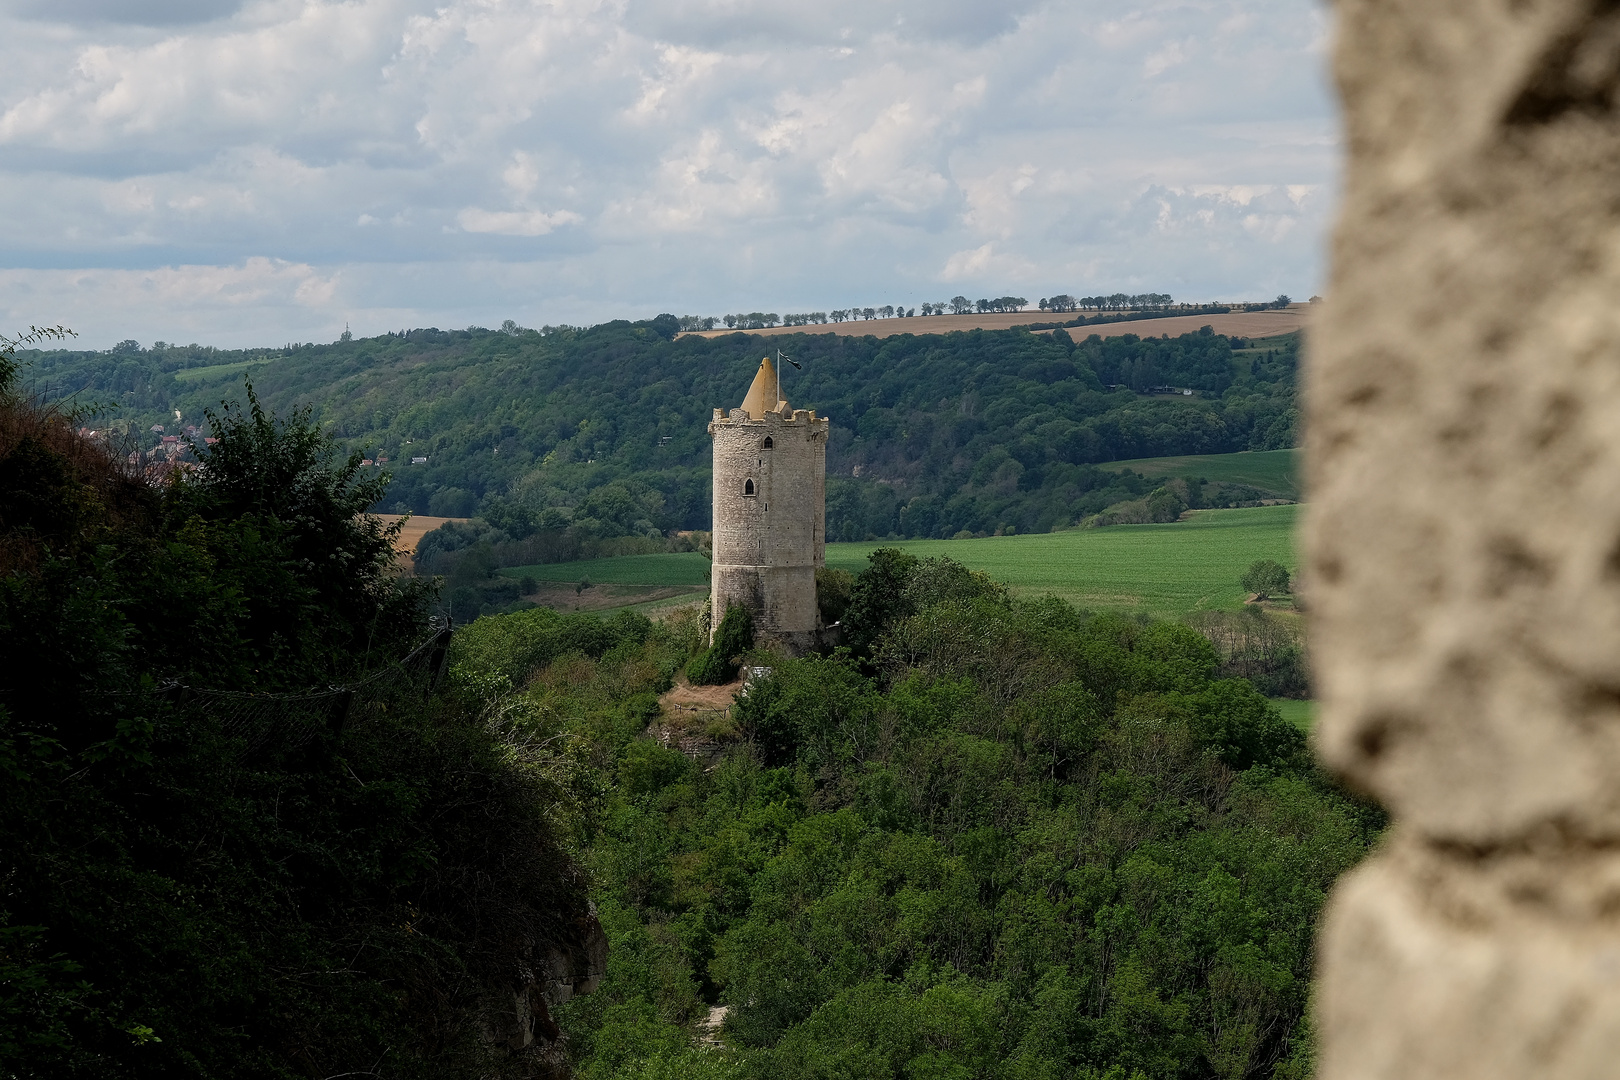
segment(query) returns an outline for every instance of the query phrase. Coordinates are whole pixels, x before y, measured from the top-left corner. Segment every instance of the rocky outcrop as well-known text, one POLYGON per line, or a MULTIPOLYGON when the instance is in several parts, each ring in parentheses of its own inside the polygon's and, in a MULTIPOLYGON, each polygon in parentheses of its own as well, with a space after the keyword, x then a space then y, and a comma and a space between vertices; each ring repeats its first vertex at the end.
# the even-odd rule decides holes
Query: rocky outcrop
POLYGON ((1385 849, 1342 883, 1330 904, 1322 946, 1319 1016, 1322 1080, 1611 1076, 1620 1057, 1620 451, 1620 74, 1620 8, 1589 0, 1340 0, 1336 62, 1349 156, 1328 301, 1313 330, 1308 368, 1310 505, 1305 529, 1313 656, 1321 702, 1318 751, 1331 766, 1391 809, 1397 824, 1385 849))
POLYGON ((516 1050, 534 1049, 534 1055, 542 1059, 556 1058, 550 1064, 557 1069, 563 1068, 561 1033, 554 1019, 554 1010, 575 996, 590 993, 598 987, 607 970, 608 942, 594 908, 570 921, 563 928, 514 951, 515 969, 507 997, 491 1002, 491 1020, 487 1036, 491 1042, 516 1050))

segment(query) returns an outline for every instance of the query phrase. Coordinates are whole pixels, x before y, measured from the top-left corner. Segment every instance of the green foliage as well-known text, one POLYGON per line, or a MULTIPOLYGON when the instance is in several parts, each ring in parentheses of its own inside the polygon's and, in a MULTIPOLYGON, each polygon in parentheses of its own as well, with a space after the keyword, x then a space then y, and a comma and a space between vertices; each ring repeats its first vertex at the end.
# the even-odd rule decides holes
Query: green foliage
MULTIPOLYGON (((1222 653, 1187 626, 1082 612, 1059 600, 1023 601, 962 565, 888 549, 855 581, 849 623, 859 604, 867 651, 780 661, 733 709, 741 740, 706 768, 632 730, 635 660, 558 658, 529 685, 533 707, 573 716, 581 751, 612 784, 599 789, 589 850, 597 903, 612 943, 608 976, 598 993, 569 1003, 560 1013, 579 1076, 873 1077, 1102 1078, 1307 1076, 1311 1061, 1306 1010, 1316 924, 1327 889, 1374 841, 1383 817, 1344 794, 1303 755, 1301 738, 1246 681, 1221 678, 1222 653), (713 1007, 728 1008, 718 1047, 696 1041, 713 1007)), ((640 662, 653 667, 684 655, 681 631, 653 629, 640 662)))
POLYGON ((752 617, 748 609, 738 604, 730 604, 714 636, 712 645, 693 659, 687 668, 687 678, 695 685, 723 685, 737 678, 742 656, 753 648, 754 642, 752 617))
MULTIPOLYGON (((268 404, 287 414, 300 401, 320 402, 314 419, 371 458, 388 457, 395 478, 381 509, 484 515, 515 543, 528 526, 496 504, 524 507, 537 529, 582 538, 708 528, 710 449, 704 428, 713 408, 739 404, 766 346, 749 334, 669 339, 651 320, 552 333, 420 330, 324 345, 227 352, 195 346, 123 347, 104 353, 42 352, 32 356, 39 377, 122 405, 121 419, 150 446, 149 426, 197 416, 246 370, 268 404)), ((1097 465, 1149 456, 1273 449, 1294 444, 1296 336, 1238 349, 1223 335, 1068 339, 1016 330, 872 337, 808 334, 775 340, 805 364, 784 387, 792 401, 831 416, 826 521, 831 541, 1049 531, 1150 492, 1160 483, 1097 465), (1193 397, 1143 394, 1161 383, 1196 389, 1193 397)))
MULTIPOLYGON (((41 926, 0 925, 0 1074, 8 1076, 25 1075, 44 1059, 75 1066, 87 1064, 91 1057, 75 1047, 69 1020, 84 1009, 92 988, 76 978, 82 967, 62 954, 42 955, 42 944, 48 928, 41 926)), ((24 779, 27 775, 12 768, 12 782, 24 779)))
POLYGON ((76 334, 62 326, 40 328, 31 326, 29 331, 14 338, 0 335, 0 397, 11 396, 16 390, 21 368, 17 355, 18 349, 27 346, 36 346, 49 341, 64 341, 76 334))
POLYGON ((572 582, 587 578, 601 584, 702 587, 709 583, 710 561, 698 552, 684 551, 585 559, 573 562, 519 566, 501 572, 512 575, 531 575, 538 581, 572 582))
POLYGON ((398 525, 386 527, 364 512, 383 497, 386 479, 362 474, 358 453, 339 461, 333 443, 314 425, 306 408, 277 419, 266 412, 249 383, 246 410, 234 401, 207 416, 217 441, 203 453, 205 467, 179 477, 168 489, 165 509, 176 533, 193 526, 201 534, 228 529, 243 546, 209 545, 216 562, 237 562, 237 550, 262 563, 254 545, 275 545, 277 568, 266 575, 263 565, 240 567, 241 599, 250 617, 239 622, 241 637, 264 669, 276 671, 283 684, 306 684, 321 672, 341 670, 347 659, 379 648, 399 652, 416 633, 415 618, 426 598, 422 582, 401 582, 392 570, 398 525))
POLYGON ((651 630, 651 622, 639 613, 623 609, 604 619, 589 613, 562 613, 546 608, 533 608, 501 619, 481 618, 456 633, 451 660, 472 670, 497 674, 520 688, 533 672, 568 652, 577 652, 595 658, 618 646, 644 642, 651 630))
MULTIPOLYGON (((355 515, 379 495, 301 413, 276 420, 250 394, 247 411, 231 407, 215 420, 220 437, 199 474, 155 484, 101 444, 78 437, 68 417, 10 398, 0 401, 0 627, 9 653, 0 682, 0 1074, 23 1077, 293 1078, 385 1069, 399 1078, 534 1075, 539 1057, 492 1046, 483 1035, 516 970, 567 944, 564 928, 588 917, 581 876, 568 851, 577 837, 575 764, 558 752, 554 717, 512 706, 502 676, 479 676, 431 699, 390 665, 428 632, 423 591, 395 579, 390 534, 355 515), (252 692, 323 687, 373 672, 381 676, 340 710, 252 692), (202 690, 250 692, 237 697, 158 691, 171 679, 202 690)), ((638 648, 650 625, 627 615, 606 625, 605 650, 638 648)))
POLYGON ((918 561, 916 557, 898 549, 884 547, 871 552, 868 558, 869 565, 854 582, 846 615, 846 639, 857 652, 868 653, 876 640, 895 622, 911 612, 905 594, 905 586, 918 561))
POLYGON ((1186 483, 1172 480, 1168 485, 1156 489, 1140 499, 1121 502, 1086 520, 1084 524, 1095 527, 1129 524, 1159 524, 1177 521, 1188 508, 1188 492, 1186 483))
POLYGON ((824 625, 830 625, 842 620, 851 603, 855 575, 836 567, 816 567, 815 577, 818 608, 824 625))
POLYGON ((1240 583, 1246 591, 1255 595, 1257 599, 1264 600, 1274 595, 1287 594, 1290 590, 1290 576, 1285 567, 1272 560, 1262 559, 1253 562, 1245 572, 1240 583))
POLYGON ((1222 675, 1246 678, 1270 698, 1309 698, 1311 689, 1302 622, 1296 617, 1275 614, 1258 605, 1245 605, 1239 613, 1205 611, 1196 615, 1189 621, 1215 645, 1221 656, 1222 675))
POLYGON ((751 690, 736 706, 737 720, 751 736, 767 766, 790 765, 800 759, 815 765, 859 755, 873 734, 874 688, 861 674, 845 652, 833 658, 812 657, 783 667, 781 671, 751 690))

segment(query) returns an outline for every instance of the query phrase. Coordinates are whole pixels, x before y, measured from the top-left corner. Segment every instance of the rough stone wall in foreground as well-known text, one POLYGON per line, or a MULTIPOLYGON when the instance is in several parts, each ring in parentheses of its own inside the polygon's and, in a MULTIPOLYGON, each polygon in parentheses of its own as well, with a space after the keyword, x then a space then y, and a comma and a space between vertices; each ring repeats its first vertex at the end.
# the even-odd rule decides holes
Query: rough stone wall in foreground
POLYGON ((1344 103, 1349 162, 1329 298, 1313 332, 1308 382, 1310 495, 1305 538, 1323 759, 1391 809, 1397 823, 1384 850, 1340 884, 1325 919, 1318 1004, 1322 1080, 1615 1076, 1620 1070, 1620 118, 1620 8, 1605 0, 1340 0, 1336 68, 1344 103))

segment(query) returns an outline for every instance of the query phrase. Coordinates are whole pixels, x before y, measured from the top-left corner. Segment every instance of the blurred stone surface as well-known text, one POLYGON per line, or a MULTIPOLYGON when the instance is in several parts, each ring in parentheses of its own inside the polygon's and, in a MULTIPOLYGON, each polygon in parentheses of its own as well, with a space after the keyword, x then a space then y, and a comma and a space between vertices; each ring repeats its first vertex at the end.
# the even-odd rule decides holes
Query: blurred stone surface
POLYGON ((1323 939, 1319 1007, 1323 1078, 1598 1076, 1620 1073, 1620 302, 1620 7, 1605 0, 1340 0, 1335 69, 1344 102, 1348 161, 1328 299, 1314 326, 1307 380, 1310 502, 1304 536, 1322 759, 1390 809, 1397 823, 1386 849, 1342 883, 1330 905, 1323 939))

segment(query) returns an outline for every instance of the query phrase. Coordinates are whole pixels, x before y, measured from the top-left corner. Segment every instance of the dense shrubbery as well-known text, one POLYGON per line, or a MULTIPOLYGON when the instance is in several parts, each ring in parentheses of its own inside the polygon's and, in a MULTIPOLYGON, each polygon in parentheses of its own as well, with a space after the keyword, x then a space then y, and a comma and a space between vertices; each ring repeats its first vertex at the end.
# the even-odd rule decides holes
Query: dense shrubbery
POLYGON ((518 579, 497 574, 501 568, 580 560, 673 552, 709 551, 707 531, 653 538, 644 536, 595 537, 572 525, 560 528, 535 527, 518 530, 514 539, 510 514, 502 515, 503 504, 496 504, 494 519, 476 518, 466 522, 449 521, 424 535, 414 554, 414 569, 419 575, 442 577, 439 609, 463 619, 510 610, 520 595, 525 595, 518 579))
MULTIPOLYGON (((72 418, 40 409, 0 387, 0 630, 8 655, 0 670, 0 1074, 9 1077, 251 1077, 543 1075, 544 1054, 497 1049, 485 1039, 527 964, 586 914, 582 883, 570 856, 577 787, 569 761, 489 710, 493 679, 473 679, 424 701, 421 685, 388 667, 428 632, 421 587, 394 576, 391 534, 356 514, 382 493, 298 414, 280 423, 253 400, 214 419, 219 440, 196 475, 146 476, 99 443, 78 437, 72 418), (316 715, 280 698, 285 714, 264 711, 263 700, 160 688, 172 680, 201 691, 281 691, 344 682, 379 670, 385 676, 356 698, 322 698, 316 715)), ((572 625, 553 650, 577 650, 597 631, 648 636, 645 621, 624 631, 572 625)))
POLYGON ((714 635, 712 644, 691 661, 687 669, 687 677, 694 685, 723 685, 737 678, 742 657, 754 647, 753 622, 749 611, 741 605, 732 604, 727 609, 714 635))
POLYGON ((1203 611, 1191 617, 1190 622, 1216 647, 1222 674, 1247 679, 1269 697, 1304 699, 1311 697, 1308 659, 1302 626, 1297 619, 1279 618, 1256 606, 1246 606, 1241 612, 1203 611))
MULTIPOLYGON (((553 534, 537 544, 549 560, 594 539, 708 528, 710 451, 706 428, 713 407, 739 404, 766 345, 748 334, 669 340, 663 327, 616 322, 580 332, 421 331, 326 345, 240 352, 127 344, 108 353, 41 353, 31 374, 125 404, 118 424, 150 441, 153 422, 173 427, 176 408, 192 421, 247 364, 268 402, 286 411, 297 401, 320 401, 317 421, 372 457, 388 456, 395 478, 382 507, 451 516, 483 515, 514 544, 529 527, 553 534)), ((1220 334, 1072 339, 1069 332, 981 331, 931 334, 919 319, 919 333, 882 339, 809 334, 773 340, 805 364, 786 384, 787 397, 834 419, 828 454, 827 539, 1044 531, 1152 492, 1158 483, 1096 466, 1127 458, 1293 446, 1296 337, 1238 350, 1220 334), (1193 397, 1144 394, 1158 386, 1195 390, 1193 397)))
MULTIPOLYGON (((844 619, 855 651, 775 662, 733 711, 741 740, 707 766, 645 737, 650 722, 679 734, 680 713, 661 718, 653 694, 703 640, 695 617, 669 623, 644 643, 555 657, 516 699, 547 722, 535 735, 568 738, 598 777, 589 850, 596 901, 614 946, 604 987, 566 1007, 562 1019, 581 1078, 1076 1077, 1306 1077, 1312 1060, 1307 1003, 1315 922, 1332 880, 1361 857, 1383 823, 1377 811, 1348 798, 1309 764, 1301 737, 1246 680, 1221 676, 1234 657, 1189 627, 1079 612, 1058 601, 1016 602, 997 584, 954 563, 883 550, 854 584, 844 619), (727 1005, 720 1050, 695 1044, 711 1007, 727 1005)), ((513 671, 530 661, 483 656, 490 670, 513 671)))

